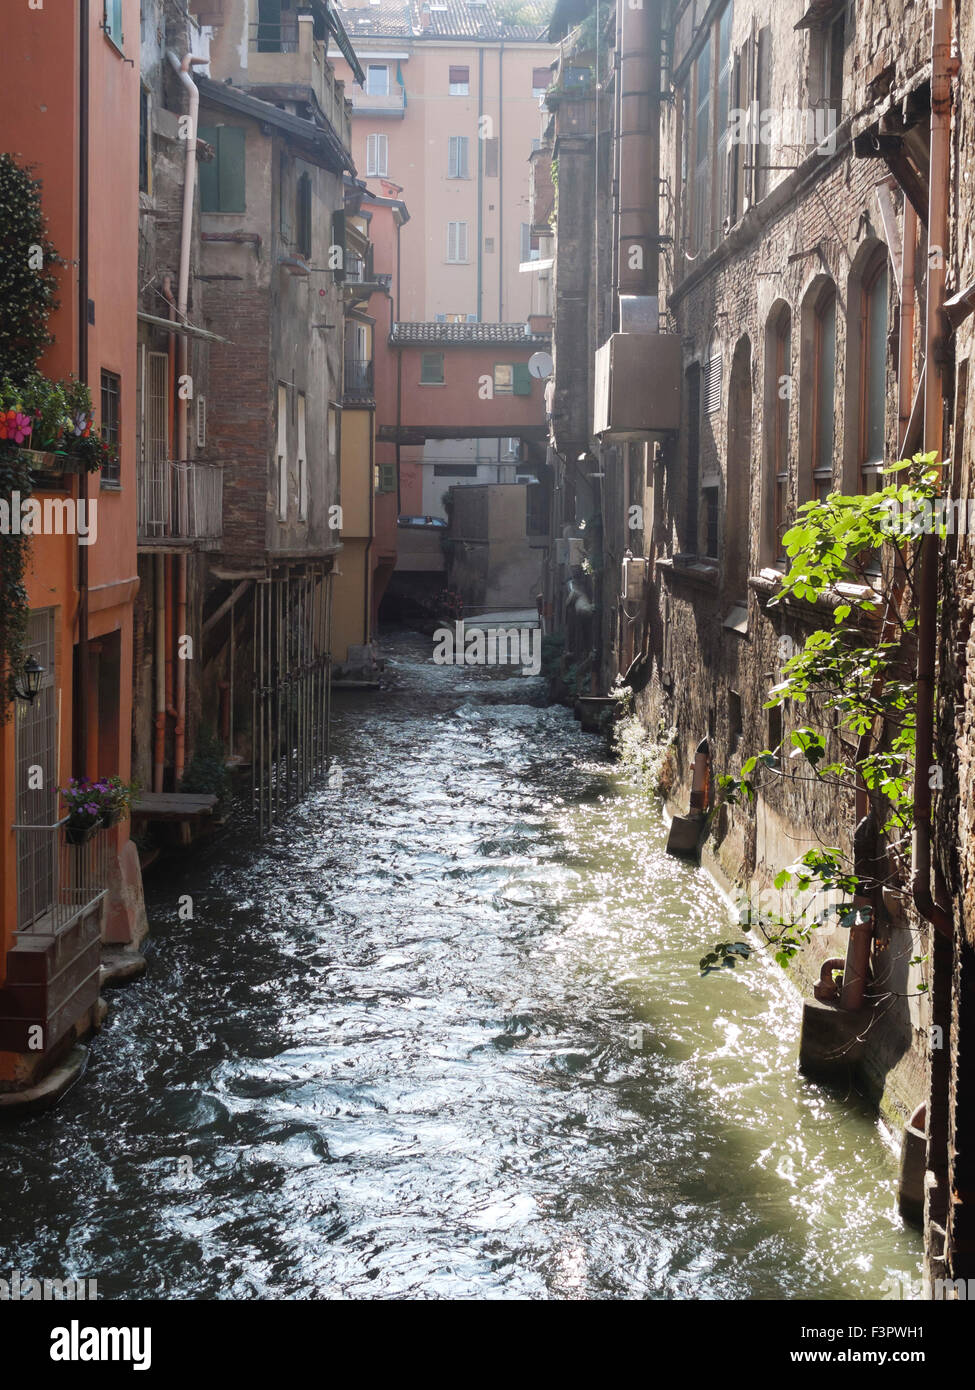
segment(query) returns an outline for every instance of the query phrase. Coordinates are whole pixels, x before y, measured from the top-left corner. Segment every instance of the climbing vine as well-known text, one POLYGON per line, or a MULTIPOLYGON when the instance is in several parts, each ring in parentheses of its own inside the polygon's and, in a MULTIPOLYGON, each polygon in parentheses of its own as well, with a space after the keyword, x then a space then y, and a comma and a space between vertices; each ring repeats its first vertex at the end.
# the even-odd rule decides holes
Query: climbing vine
MULTIPOLYGON (((780 639, 782 666, 765 708, 782 707, 789 701, 806 708, 809 718, 776 748, 766 748, 746 759, 738 776, 727 774, 717 779, 724 804, 753 803, 760 789, 786 776, 830 787, 852 799, 860 788, 869 809, 856 828, 852 853, 822 842, 776 874, 774 887, 804 896, 805 908, 785 915, 748 912, 740 924, 744 932, 757 924, 781 965, 787 965, 815 929, 834 918, 847 927, 868 919, 879 896, 887 892, 907 901, 915 750, 916 570, 920 537, 926 532, 947 533, 935 454, 898 462, 885 470, 886 484, 873 495, 836 495, 800 506, 798 522, 783 537, 789 565, 769 606, 797 603, 823 609, 824 620, 799 650, 789 651, 790 638, 780 639)), ((703 973, 748 958, 748 942, 718 942, 699 962, 703 973)))
POLYGON ((52 341, 48 326, 49 316, 56 307, 57 278, 53 267, 62 263, 49 239, 41 205, 41 182, 33 177, 29 169, 19 165, 10 154, 0 154, 0 361, 5 375, 19 385, 32 372, 38 359, 52 341))

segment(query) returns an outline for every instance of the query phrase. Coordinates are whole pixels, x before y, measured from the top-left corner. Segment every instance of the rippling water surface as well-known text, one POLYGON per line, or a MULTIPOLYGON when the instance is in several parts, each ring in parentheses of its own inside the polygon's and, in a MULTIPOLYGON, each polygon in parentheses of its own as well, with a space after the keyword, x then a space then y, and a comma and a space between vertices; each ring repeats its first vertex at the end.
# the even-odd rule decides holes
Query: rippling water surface
POLYGON ((537 683, 492 672, 433 667, 422 638, 390 637, 389 690, 336 700, 333 777, 265 844, 238 832, 148 881, 150 972, 111 999, 110 1023, 95 1043, 87 1076, 53 1112, 0 1132, 0 1272, 98 1277, 99 1297, 882 1298, 885 1277, 916 1277, 920 1244, 895 1215, 896 1165, 874 1119, 853 1101, 831 1096, 795 1075, 799 1006, 773 965, 700 980, 695 963, 726 919, 722 900, 704 873, 666 857, 660 815, 603 758, 566 710, 531 706, 537 683), (178 921, 178 897, 193 894, 194 921, 178 921))

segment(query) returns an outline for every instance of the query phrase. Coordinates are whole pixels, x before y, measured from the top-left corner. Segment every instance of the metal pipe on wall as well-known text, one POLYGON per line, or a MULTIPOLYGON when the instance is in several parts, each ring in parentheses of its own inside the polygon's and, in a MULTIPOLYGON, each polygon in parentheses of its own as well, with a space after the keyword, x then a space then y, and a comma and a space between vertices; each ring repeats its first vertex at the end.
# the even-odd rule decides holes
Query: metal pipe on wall
MULTIPOLYGON (((89 0, 80 0, 79 31, 79 156, 78 203, 78 379, 89 385, 88 316, 89 288, 88 260, 89 234, 89 181, 90 11, 89 0)), ((90 664, 88 626, 89 549, 78 536, 76 543, 79 600, 77 618, 78 657, 75 717, 74 761, 76 775, 84 778, 87 774, 90 664)), ((83 469, 79 475, 78 490, 79 505, 88 513, 88 474, 83 469)))

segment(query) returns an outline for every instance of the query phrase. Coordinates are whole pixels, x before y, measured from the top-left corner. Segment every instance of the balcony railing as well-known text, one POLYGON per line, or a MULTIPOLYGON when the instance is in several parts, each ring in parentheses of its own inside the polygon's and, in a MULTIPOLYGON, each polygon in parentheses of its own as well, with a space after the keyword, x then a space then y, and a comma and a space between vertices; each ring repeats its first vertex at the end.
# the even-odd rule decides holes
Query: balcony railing
POLYGON ((218 464, 165 460, 144 463, 138 474, 138 543, 149 546, 173 541, 202 542, 218 540, 222 536, 223 470, 218 464))
POLYGON ((344 83, 336 79, 323 40, 314 37, 314 18, 311 11, 290 16, 279 24, 251 22, 248 34, 248 59, 245 82, 248 87, 292 85, 310 87, 339 138, 348 149, 351 145, 351 103, 345 95, 344 83))
POLYGON ((111 836, 101 827, 84 844, 72 845, 65 838, 66 817, 54 824, 32 825, 18 824, 13 826, 16 836, 18 905, 17 932, 22 935, 57 937, 85 913, 96 906, 106 890, 113 847, 111 836))
POLYGON ((353 87, 351 96, 353 115, 376 115, 401 119, 405 117, 406 99, 405 88, 395 81, 387 93, 371 93, 357 86, 353 87))
POLYGON ((357 399, 367 399, 372 398, 374 389, 373 361, 346 357, 345 362, 344 387, 344 394, 346 398, 357 399))

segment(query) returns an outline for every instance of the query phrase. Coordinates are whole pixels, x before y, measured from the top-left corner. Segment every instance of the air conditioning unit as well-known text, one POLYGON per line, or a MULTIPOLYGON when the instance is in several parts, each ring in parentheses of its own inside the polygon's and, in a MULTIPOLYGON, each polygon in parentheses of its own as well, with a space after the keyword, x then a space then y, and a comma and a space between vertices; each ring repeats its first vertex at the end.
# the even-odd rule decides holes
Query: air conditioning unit
POLYGON ((596 352, 594 390, 594 435, 617 440, 644 440, 649 434, 678 432, 680 425, 681 345, 679 335, 639 332, 613 334, 596 352))
POLYGON ((624 602, 631 605, 642 604, 645 598, 648 573, 647 560, 643 557, 637 557, 627 554, 622 561, 622 580, 621 591, 624 602))

